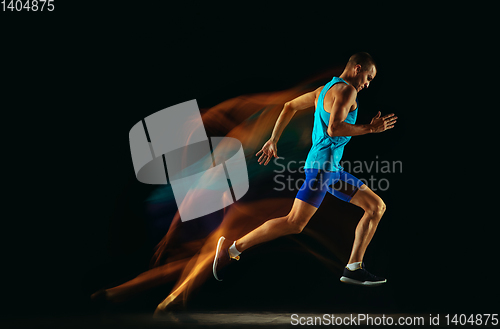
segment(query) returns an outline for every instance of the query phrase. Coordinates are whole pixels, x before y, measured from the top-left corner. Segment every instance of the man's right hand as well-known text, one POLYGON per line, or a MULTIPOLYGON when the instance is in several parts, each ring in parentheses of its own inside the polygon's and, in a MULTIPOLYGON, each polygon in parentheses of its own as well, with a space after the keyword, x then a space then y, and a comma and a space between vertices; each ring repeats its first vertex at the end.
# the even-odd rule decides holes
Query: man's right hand
POLYGON ((381 112, 379 111, 375 117, 371 120, 370 126, 372 130, 371 132, 375 133, 379 133, 393 128, 397 118, 394 114, 394 113, 386 115, 382 117, 381 116, 381 112))
POLYGON ((276 143, 271 140, 268 140, 264 145, 262 148, 256 155, 257 156, 261 155, 258 160, 258 163, 261 164, 267 165, 269 162, 273 157, 278 158, 277 153, 277 148, 276 143))

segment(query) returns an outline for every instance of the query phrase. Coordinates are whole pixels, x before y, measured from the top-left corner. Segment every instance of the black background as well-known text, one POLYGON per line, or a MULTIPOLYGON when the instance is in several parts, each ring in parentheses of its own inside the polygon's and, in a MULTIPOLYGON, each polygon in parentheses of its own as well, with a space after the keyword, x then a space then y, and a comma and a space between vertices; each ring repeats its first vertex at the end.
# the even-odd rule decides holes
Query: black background
MULTIPOLYGON (((267 249, 254 249, 248 257, 253 262, 239 269, 241 279, 219 288, 209 281, 196 295, 191 304, 198 309, 226 308, 263 310, 280 309, 296 312, 300 310, 406 312, 491 312, 494 308, 487 300, 499 290, 491 286, 497 249, 485 234, 495 229, 492 218, 481 213, 493 207, 484 203, 485 167, 477 164, 487 156, 472 155, 478 136, 460 129, 468 110, 464 97, 468 96, 459 80, 474 66, 479 36, 470 34, 460 15, 436 8, 351 5, 342 9, 335 4, 235 5, 220 8, 210 4, 158 4, 123 1, 114 3, 69 3, 56 0, 54 13, 1 12, 0 21, 2 31, 1 78, 2 83, 4 203, 3 209, 4 305, 1 310, 6 316, 55 315, 91 312, 87 296, 102 285, 132 277, 147 268, 155 240, 148 239, 138 206, 150 190, 135 180, 128 142, 128 130, 145 116, 195 97, 203 108, 238 95, 287 89, 324 70, 342 66, 353 52, 369 51, 379 63, 379 72, 370 89, 360 95, 363 108, 359 121, 368 121, 378 110, 397 113, 399 121, 395 129, 384 134, 352 139, 345 156, 364 154, 360 159, 371 159, 376 155, 403 161, 403 173, 391 177, 391 189, 381 194, 389 209, 368 253, 372 268, 390 279, 387 286, 368 291, 340 285, 337 273, 328 272, 286 237, 270 243, 267 249), (278 260, 272 258, 265 250, 283 254, 278 260), (234 301, 234 288, 238 290, 239 302, 234 301), (216 289, 222 289, 215 302, 213 296, 216 289)), ((159 297, 167 295, 169 286, 156 294, 149 294, 124 308, 153 311, 159 297)), ((336 209, 349 213, 355 210, 336 202, 318 212, 317 219, 336 209)), ((302 242, 315 243, 303 235, 302 242)))

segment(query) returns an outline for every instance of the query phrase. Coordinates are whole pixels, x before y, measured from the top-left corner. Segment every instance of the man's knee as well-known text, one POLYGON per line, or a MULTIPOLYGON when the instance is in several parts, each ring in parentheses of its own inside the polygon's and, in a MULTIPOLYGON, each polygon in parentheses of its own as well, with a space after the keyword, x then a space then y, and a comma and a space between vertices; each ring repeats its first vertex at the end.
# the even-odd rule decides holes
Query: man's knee
POLYGON ((371 218, 378 220, 380 220, 386 210, 386 205, 381 198, 379 198, 370 203, 365 211, 371 218))
POLYGON ((289 233, 290 234, 297 234, 301 233, 305 226, 307 225, 308 219, 300 218, 297 217, 292 214, 289 214, 286 221, 289 233))

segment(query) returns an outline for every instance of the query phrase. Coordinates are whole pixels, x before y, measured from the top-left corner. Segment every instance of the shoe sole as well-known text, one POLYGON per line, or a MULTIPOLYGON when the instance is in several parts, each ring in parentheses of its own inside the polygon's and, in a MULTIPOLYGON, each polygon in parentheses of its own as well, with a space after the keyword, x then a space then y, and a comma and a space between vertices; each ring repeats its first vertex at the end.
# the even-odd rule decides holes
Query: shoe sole
POLYGON ((387 280, 379 281, 362 281, 356 280, 343 276, 340 279, 341 282, 350 284, 366 286, 376 286, 381 285, 387 282, 387 280))
POLYGON ((221 281, 223 280, 221 279, 219 279, 217 275, 217 271, 216 271, 218 263, 218 257, 220 252, 222 248, 222 244, 224 243, 225 239, 225 237, 221 236, 218 241, 215 256, 213 263, 213 274, 216 280, 221 281))

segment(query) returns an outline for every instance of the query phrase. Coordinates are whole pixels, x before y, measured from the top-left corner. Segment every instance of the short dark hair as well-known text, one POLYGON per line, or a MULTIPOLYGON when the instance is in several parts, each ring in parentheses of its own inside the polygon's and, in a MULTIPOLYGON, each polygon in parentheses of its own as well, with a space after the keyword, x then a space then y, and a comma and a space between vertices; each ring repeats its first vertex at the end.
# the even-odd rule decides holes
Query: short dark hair
POLYGON ((348 63, 349 64, 353 66, 360 64, 361 66, 364 71, 368 70, 371 65, 373 65, 377 71, 377 66, 374 60, 370 54, 366 52, 358 52, 350 57, 348 63))

